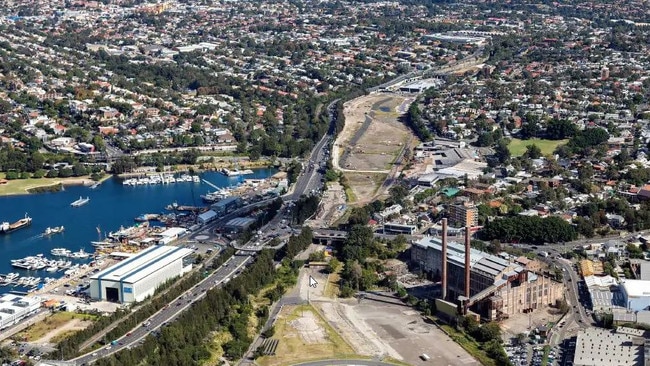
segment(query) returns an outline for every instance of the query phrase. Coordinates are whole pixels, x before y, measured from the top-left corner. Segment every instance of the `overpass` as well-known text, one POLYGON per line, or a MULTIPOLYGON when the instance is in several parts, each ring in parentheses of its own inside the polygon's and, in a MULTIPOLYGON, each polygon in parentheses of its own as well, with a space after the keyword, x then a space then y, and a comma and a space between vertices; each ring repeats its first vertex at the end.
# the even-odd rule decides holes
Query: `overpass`
MULTIPOLYGON (((342 242, 346 240, 348 236, 348 232, 344 231, 327 229, 313 229, 313 242, 320 244, 329 244, 337 242, 342 242)), ((385 239, 390 240, 395 239, 398 235, 391 234, 387 234, 375 232, 373 237, 380 239, 385 239)), ((422 239, 423 235, 403 235, 407 241, 418 240, 422 239)))

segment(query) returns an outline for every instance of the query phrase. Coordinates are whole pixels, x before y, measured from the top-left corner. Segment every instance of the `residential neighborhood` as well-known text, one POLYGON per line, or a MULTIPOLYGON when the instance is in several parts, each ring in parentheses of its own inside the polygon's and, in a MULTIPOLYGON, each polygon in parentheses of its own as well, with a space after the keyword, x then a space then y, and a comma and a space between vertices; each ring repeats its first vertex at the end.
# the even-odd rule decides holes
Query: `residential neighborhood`
MULTIPOLYGON (((160 330, 192 302, 161 322, 138 342, 96 345, 99 354, 55 343, 51 355, 108 365, 142 358, 145 349, 180 356, 169 363, 283 365, 318 360, 379 360, 384 364, 583 365, 643 365, 650 360, 650 234, 650 16, 643 1, 372 1, 95 0, 5 0, 0 11, 0 187, 4 195, 63 190, 62 178, 97 189, 103 180, 137 182, 123 189, 169 182, 177 171, 188 172, 192 205, 168 203, 172 210, 183 207, 194 214, 178 214, 187 224, 188 240, 211 244, 210 254, 231 249, 243 269, 226 271, 226 258, 211 267, 221 277, 193 309, 220 309, 210 297, 213 290, 233 298, 234 313, 219 313, 219 322, 200 330, 211 338, 175 351, 170 333, 160 330), (274 179, 273 214, 265 215, 266 205, 254 206, 261 225, 243 213, 249 205, 221 211, 197 206, 202 197, 215 208, 240 199, 228 195, 245 185, 253 196, 265 189, 266 179, 274 179), (267 283, 248 278, 243 290, 225 286, 251 264, 267 283), (302 346, 345 351, 306 356, 297 354, 294 337, 302 346), (218 186, 198 175, 220 173, 218 186), (269 169, 258 177, 243 180, 257 168, 269 169), (446 340, 456 348, 440 349, 446 340), (197 192, 206 183, 212 192, 197 192)), ((154 312, 164 312, 169 304, 157 304, 154 312)), ((188 323, 172 329, 189 333, 188 323)), ((161 217, 156 212, 137 217, 161 217)))

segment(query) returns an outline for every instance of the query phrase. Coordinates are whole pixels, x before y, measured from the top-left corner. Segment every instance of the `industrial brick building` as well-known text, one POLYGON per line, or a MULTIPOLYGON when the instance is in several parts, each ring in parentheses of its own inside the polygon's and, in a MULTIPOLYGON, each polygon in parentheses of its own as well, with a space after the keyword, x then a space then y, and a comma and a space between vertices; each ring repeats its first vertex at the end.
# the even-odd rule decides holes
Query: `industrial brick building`
POLYGON ((426 237, 411 246, 411 263, 433 277, 441 279, 442 291, 442 299, 456 302, 463 305, 466 309, 470 307, 485 318, 491 320, 507 317, 513 314, 525 312, 556 304, 563 296, 563 285, 547 277, 529 270, 514 262, 471 248, 469 243, 470 237, 466 236, 465 245, 454 242, 446 243, 446 221, 443 221, 443 236, 439 238, 435 237, 426 237))

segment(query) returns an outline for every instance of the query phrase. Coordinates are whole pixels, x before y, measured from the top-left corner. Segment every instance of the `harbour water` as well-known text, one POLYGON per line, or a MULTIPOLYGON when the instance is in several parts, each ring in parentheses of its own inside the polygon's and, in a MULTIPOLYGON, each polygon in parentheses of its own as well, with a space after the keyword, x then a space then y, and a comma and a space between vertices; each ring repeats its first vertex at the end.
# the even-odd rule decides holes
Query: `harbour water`
MULTIPOLYGON (((81 186, 66 187, 62 192, 0 197, 0 221, 14 222, 27 214, 33 219, 31 226, 0 236, 0 274, 15 272, 22 276, 51 277, 57 278, 63 276, 63 272, 27 271, 11 267, 10 259, 17 259, 42 253, 45 257, 54 258, 49 252, 54 248, 66 248, 76 252, 82 249, 88 252, 94 252, 90 241, 99 240, 108 233, 134 224, 134 217, 144 213, 158 213, 165 212, 165 206, 174 202, 183 205, 199 206, 203 205, 200 195, 215 190, 205 183, 183 182, 168 184, 125 186, 120 179, 110 178, 94 189, 81 186), (46 227, 65 226, 65 232, 46 236, 42 235, 46 227), (70 207, 73 201, 78 200, 80 196, 91 198, 88 203, 79 207, 70 207)), ((227 187, 235 185, 245 179, 266 178, 277 172, 272 169, 257 169, 253 174, 242 177, 228 177, 216 172, 201 173, 200 177, 220 187, 227 187)), ((13 290, 23 290, 5 286, 0 288, 0 294, 13 290)), ((73 263, 85 263, 91 260, 81 260, 73 263)))

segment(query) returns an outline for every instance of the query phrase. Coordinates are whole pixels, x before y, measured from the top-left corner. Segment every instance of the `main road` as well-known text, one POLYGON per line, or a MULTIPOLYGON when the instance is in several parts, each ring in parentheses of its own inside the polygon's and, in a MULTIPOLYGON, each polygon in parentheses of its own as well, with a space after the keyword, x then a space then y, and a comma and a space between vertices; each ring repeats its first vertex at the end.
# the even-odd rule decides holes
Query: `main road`
POLYGON ((295 201, 302 195, 318 191, 322 185, 324 167, 329 155, 329 150, 325 149, 332 140, 334 129, 334 124, 333 109, 339 100, 338 99, 331 102, 327 107, 330 120, 330 127, 317 144, 313 148, 305 165, 295 184, 292 192, 282 198, 286 201, 295 201))

